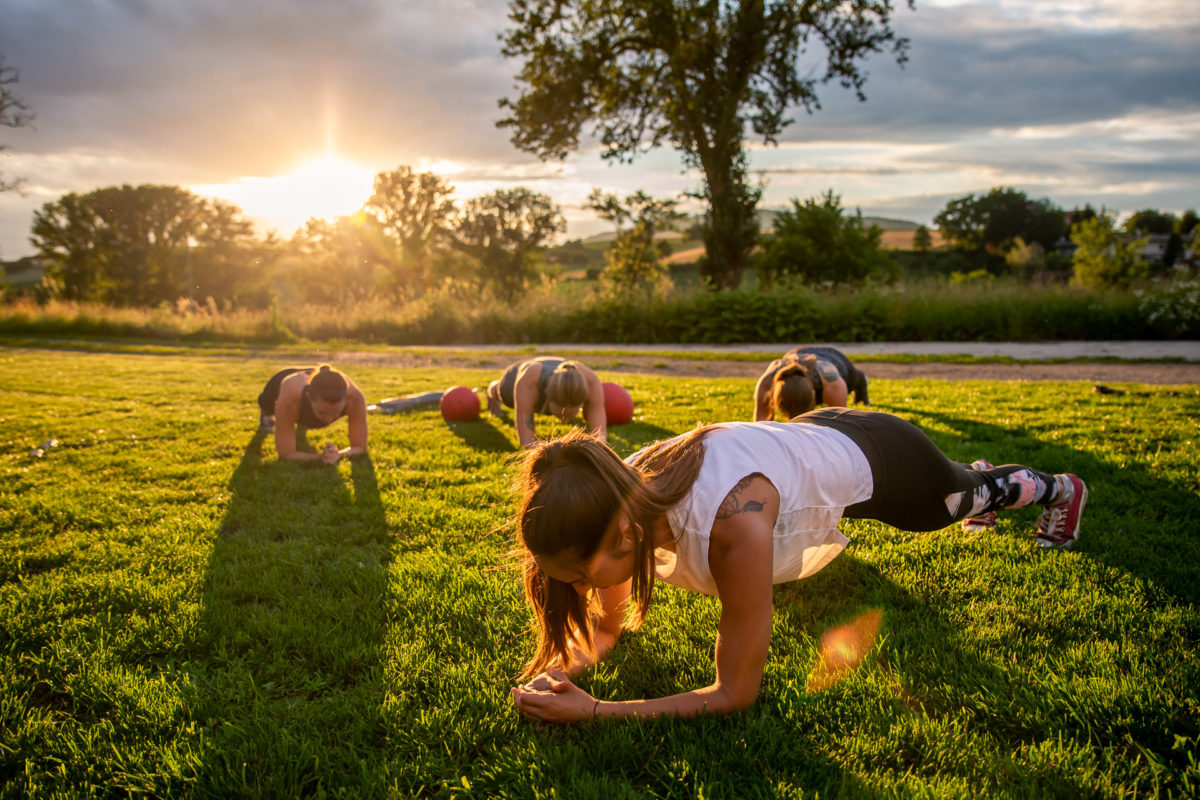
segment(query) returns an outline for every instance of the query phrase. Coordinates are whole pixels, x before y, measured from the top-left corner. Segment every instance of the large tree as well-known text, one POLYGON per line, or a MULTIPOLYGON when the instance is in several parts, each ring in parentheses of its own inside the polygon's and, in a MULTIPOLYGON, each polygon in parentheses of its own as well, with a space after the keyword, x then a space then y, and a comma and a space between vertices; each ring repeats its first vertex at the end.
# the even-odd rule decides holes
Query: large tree
POLYGON ((466 202, 455 224, 453 245, 479 262, 481 283, 491 285, 496 294, 507 302, 512 302, 525 288, 529 278, 534 275, 537 257, 556 234, 565 230, 565 221, 558 206, 546 195, 521 187, 499 191, 466 202))
POLYGON ((256 243, 250 222, 243 217, 240 209, 222 201, 202 198, 177 186, 125 186, 101 188, 83 195, 71 193, 46 204, 34 216, 31 240, 49 264, 50 272, 61 280, 64 294, 71 299, 93 300, 120 305, 144 305, 186 297, 234 298, 245 272, 251 268, 257 254, 250 252, 256 243))
POLYGON ((280 263, 281 271, 296 292, 309 301, 340 306, 370 298, 386 283, 386 275, 395 260, 394 244, 383 235, 374 219, 363 212, 348 216, 340 216, 331 221, 311 217, 304 227, 296 232, 288 244, 287 257, 280 263))
POLYGON ((1161 211, 1156 209, 1143 209, 1132 214, 1126 221, 1124 225, 1125 231, 1130 234, 1142 236, 1154 234, 1164 235, 1172 233, 1177 225, 1178 219, 1174 213, 1161 211))
POLYGON ((908 43, 890 28, 893 0, 845 0, 835 3, 810 0, 706 0, 511 0, 508 13, 513 26, 503 35, 504 55, 525 60, 518 77, 519 97, 500 101, 509 112, 497 125, 513 128, 513 144, 544 159, 561 159, 578 148, 584 125, 592 125, 606 159, 629 161, 649 149, 668 143, 683 154, 686 164, 703 172, 703 185, 698 195, 709 202, 705 233, 707 276, 716 288, 737 287, 758 232, 755 208, 762 190, 750 180, 744 142, 749 132, 771 144, 791 120, 785 115, 797 104, 810 113, 819 108, 817 86, 835 80, 862 98, 867 75, 859 63, 872 53, 889 50, 903 63, 908 43), (823 72, 798 65, 811 45, 824 61, 823 72))
POLYGON ((397 243, 401 258, 392 262, 395 290, 402 294, 418 290, 431 277, 428 273, 432 257, 447 230, 454 208, 450 199, 453 189, 443 178, 431 172, 417 173, 410 167, 402 165, 391 171, 379 173, 375 179, 373 193, 363 209, 377 220, 382 231, 397 243))
MULTIPOLYGON (((19 72, 16 68, 5 66, 3 54, 0 54, 0 125, 16 128, 29 124, 34 118, 29 108, 9 87, 19 81, 19 72)), ((15 190, 20 187, 20 179, 5 180, 0 173, 0 192, 15 190)), ((7 149, 5 145, 0 144, 0 151, 7 149)))

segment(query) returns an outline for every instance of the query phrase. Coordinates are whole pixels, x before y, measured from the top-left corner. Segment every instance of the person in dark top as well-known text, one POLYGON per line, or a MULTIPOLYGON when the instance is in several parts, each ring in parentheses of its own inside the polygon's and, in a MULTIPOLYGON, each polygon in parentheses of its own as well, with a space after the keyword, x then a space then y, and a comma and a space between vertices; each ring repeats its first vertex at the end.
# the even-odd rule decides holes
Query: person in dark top
POLYGON ((520 361, 510 365, 499 379, 491 382, 487 389, 488 409, 494 416, 505 417, 503 406, 514 408, 516 430, 522 447, 530 447, 538 441, 534 425, 534 413, 550 414, 568 423, 582 412, 591 434, 601 441, 606 441, 607 422, 602 383, 592 370, 579 362, 550 356, 541 356, 520 361))
POLYGON ((850 391, 854 394, 855 402, 869 405, 866 376, 852 364, 846 356, 835 348, 818 346, 803 346, 793 348, 770 364, 758 380, 755 389, 753 421, 772 421, 776 409, 789 419, 823 404, 830 406, 847 406, 850 391))
POLYGON ((281 370, 271 377, 258 398, 260 410, 260 430, 274 430, 277 453, 281 459, 319 461, 335 466, 342 458, 367 453, 367 414, 365 397, 360 389, 344 374, 326 364, 313 368, 290 368, 281 370), (347 417, 350 447, 340 449, 333 443, 326 443, 319 454, 299 451, 296 446, 296 425, 309 429, 324 428, 343 416, 347 417))

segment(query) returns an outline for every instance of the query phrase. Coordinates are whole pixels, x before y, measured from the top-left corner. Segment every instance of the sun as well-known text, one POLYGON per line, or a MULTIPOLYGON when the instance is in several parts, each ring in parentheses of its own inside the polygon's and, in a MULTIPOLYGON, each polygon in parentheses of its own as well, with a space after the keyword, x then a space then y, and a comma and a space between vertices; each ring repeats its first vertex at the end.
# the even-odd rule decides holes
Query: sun
POLYGON ((285 235, 289 235, 313 217, 326 219, 353 214, 361 208, 371 195, 374 175, 371 170, 335 155, 326 155, 302 163, 288 173, 273 177, 246 177, 230 183, 190 187, 197 194, 225 199, 240 207, 246 215, 285 235))

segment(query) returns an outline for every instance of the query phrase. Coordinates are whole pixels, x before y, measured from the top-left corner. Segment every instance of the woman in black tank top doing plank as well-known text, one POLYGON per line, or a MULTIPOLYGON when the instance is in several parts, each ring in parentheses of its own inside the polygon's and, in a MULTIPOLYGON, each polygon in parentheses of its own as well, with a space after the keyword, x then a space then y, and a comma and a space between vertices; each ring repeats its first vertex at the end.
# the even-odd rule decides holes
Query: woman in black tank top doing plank
POLYGON ((536 413, 549 414, 569 423, 582 412, 590 433, 600 441, 606 441, 607 422, 602 383, 591 369, 576 361, 547 356, 522 360, 510 365, 500 379, 493 381, 487 388, 488 409, 492 414, 505 418, 503 407, 514 408, 516 430, 522 447, 530 447, 537 443, 534 419, 536 413))
POLYGON ((366 453, 368 436, 366 402, 362 391, 343 373, 324 364, 316 368, 290 368, 279 371, 269 380, 258 399, 261 414, 259 427, 264 430, 274 429, 277 453, 280 459, 307 461, 319 460, 335 466, 342 458, 366 453), (339 449, 334 443, 326 443, 319 453, 302 452, 296 448, 296 426, 300 425, 308 429, 324 428, 342 416, 347 417, 350 447, 339 449))

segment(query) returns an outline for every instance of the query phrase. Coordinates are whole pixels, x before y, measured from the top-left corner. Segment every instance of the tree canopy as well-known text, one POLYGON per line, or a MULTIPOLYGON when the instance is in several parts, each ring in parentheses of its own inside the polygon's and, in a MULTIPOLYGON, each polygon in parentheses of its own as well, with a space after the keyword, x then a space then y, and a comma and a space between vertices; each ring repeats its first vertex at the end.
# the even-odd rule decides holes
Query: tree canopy
POLYGON ((1127 286, 1134 280, 1145 277, 1149 273, 1148 264, 1141 254, 1146 239, 1132 240, 1118 232, 1111 217, 1107 215, 1100 215, 1075 225, 1072 230, 1071 239, 1077 246, 1073 258, 1074 275, 1071 280, 1072 284, 1085 287, 1127 286))
POLYGON ((565 230, 565 221, 558 206, 546 195, 521 187, 499 191, 466 202, 454 226, 453 245, 479 262, 481 282, 489 285, 507 302, 512 302, 523 289, 535 271, 536 257, 556 234, 565 230))
POLYGON ((376 220, 383 234, 397 243, 401 258, 392 262, 395 288, 405 290, 429 281, 430 259, 446 233, 455 209, 450 199, 453 189, 443 178, 431 172, 417 173, 410 167, 402 165, 393 170, 376 174, 373 193, 364 206, 364 211, 376 220))
POLYGON ((1126 221, 1124 225, 1126 232, 1135 235, 1146 235, 1153 234, 1166 235, 1174 232, 1178 222, 1176 215, 1170 212, 1163 212, 1156 209, 1143 209, 1132 214, 1126 221))
POLYGON ((1027 243, 1037 243, 1048 251, 1065 232, 1064 213, 1048 199, 1033 200, 1021 191, 1012 188, 996 187, 986 194, 978 197, 974 194, 951 200, 934 219, 943 237, 966 249, 986 249, 994 253, 1008 249, 1018 236, 1027 243))
POLYGON ((623 198, 595 188, 589 196, 588 205, 599 217, 614 223, 618 230, 617 237, 605 255, 606 266, 601 275, 601 284, 613 295, 623 295, 639 290, 649 293, 665 290, 669 282, 665 265, 659 260, 663 255, 653 241, 660 228, 672 225, 684 219, 684 215, 677 210, 678 201, 671 199, 656 199, 641 189, 623 198))
POLYGON ((394 261, 395 245, 384 234, 376 220, 364 212, 348 216, 340 216, 331 221, 317 218, 310 218, 304 227, 296 232, 288 244, 286 255, 279 266, 281 275, 308 300, 331 304, 341 304, 370 298, 386 284, 389 270, 394 261))
MULTIPOLYGON (((19 71, 15 68, 6 66, 4 56, 0 53, 0 125, 13 128, 25 126, 32 121, 33 115, 29 108, 9 87, 19 81, 19 71)), ((0 192, 15 190, 19 188, 21 181, 17 179, 6 180, 0 172, 0 192)), ((0 152, 8 148, 4 145, 0 144, 0 152)))
POLYGON ((912 247, 915 252, 922 253, 926 253, 932 249, 933 244, 932 235, 928 227, 922 224, 917 227, 914 231, 912 239, 912 247))
POLYGON ((505 56, 525 60, 518 77, 519 96, 500 101, 509 114, 496 124, 513 129, 513 144, 544 159, 563 158, 578 148, 586 125, 599 141, 603 158, 627 161, 652 148, 668 143, 682 153, 686 164, 701 171, 704 183, 697 195, 709 202, 705 231, 707 277, 717 288, 736 288, 758 232, 755 209, 762 190, 750 181, 744 141, 749 132, 771 144, 789 122, 788 111, 797 105, 810 113, 820 108, 817 86, 834 80, 862 98, 867 75, 860 62, 872 53, 890 51, 903 63, 908 42, 890 29, 893 0, 849 0, 837 3, 815 3, 805 0, 696 1, 628 0, 589 1, 511 0, 509 7, 510 28, 503 36, 505 56), (797 63, 811 48, 825 61, 823 72, 797 63))
POLYGON ((237 293, 242 274, 253 261, 252 251, 258 244, 249 221, 242 217, 240 209, 223 201, 201 198, 177 186, 125 186, 101 188, 82 195, 71 193, 47 204, 34 214, 31 240, 49 264, 49 270, 62 284, 63 294, 69 299, 92 300, 119 305, 146 305, 188 297, 233 298, 237 293))

